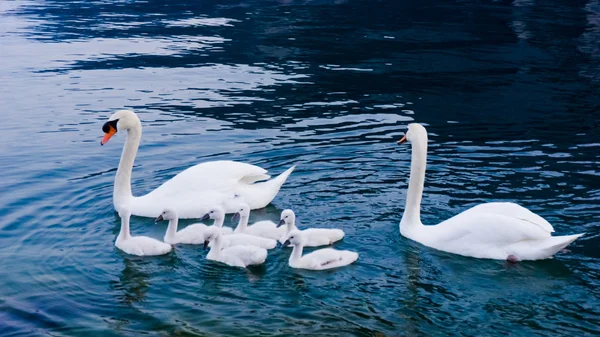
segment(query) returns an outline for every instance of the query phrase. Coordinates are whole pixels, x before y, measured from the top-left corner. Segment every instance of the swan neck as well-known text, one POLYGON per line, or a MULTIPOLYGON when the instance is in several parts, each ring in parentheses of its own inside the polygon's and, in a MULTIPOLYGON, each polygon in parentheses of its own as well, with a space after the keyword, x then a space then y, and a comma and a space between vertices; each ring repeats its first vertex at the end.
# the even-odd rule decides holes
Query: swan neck
POLYGON ((118 169, 115 178, 113 197, 114 204, 120 204, 124 202, 127 202, 133 197, 131 187, 131 179, 133 166, 140 142, 141 136, 141 124, 134 127, 127 129, 126 140, 123 149, 118 169))
POLYGON ((295 226, 295 221, 292 221, 287 223, 287 227, 286 236, 293 230, 297 230, 298 229, 296 225, 295 226))
POLYGON ((220 258, 220 253, 222 249, 222 239, 221 235, 216 236, 213 241, 210 249, 208 255, 207 253, 207 258, 216 259, 220 258))
POLYGON ((424 184, 426 168, 427 150, 427 138, 423 139, 425 140, 412 142, 412 148, 411 163, 409 183, 406 199, 406 206, 401 223, 421 224, 420 215, 422 196, 424 188, 424 184))
POLYGON ((214 219, 214 226, 219 228, 223 228, 222 227, 224 223, 224 217, 218 217, 214 219))
POLYGON ((175 234, 176 235, 178 227, 178 218, 173 219, 169 220, 169 222, 166 235, 167 238, 174 238, 175 234))
POLYGON ((244 215, 242 215, 236 228, 236 231, 243 233, 247 228, 249 220, 249 217, 244 215))
POLYGON ((303 246, 299 244, 293 246, 293 250, 290 256, 289 260, 289 264, 293 264, 298 261, 299 261, 302 256, 303 250, 303 246))
POLYGON ((125 217, 121 218, 121 226, 119 234, 117 239, 118 241, 123 240, 129 239, 131 238, 130 229, 130 221, 129 217, 125 217))

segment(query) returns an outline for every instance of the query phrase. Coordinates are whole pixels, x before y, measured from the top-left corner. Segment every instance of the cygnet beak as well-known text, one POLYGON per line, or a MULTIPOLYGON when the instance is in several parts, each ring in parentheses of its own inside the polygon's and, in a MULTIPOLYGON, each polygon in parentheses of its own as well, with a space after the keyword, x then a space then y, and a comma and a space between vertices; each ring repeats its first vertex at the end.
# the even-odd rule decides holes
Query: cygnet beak
POLYGON ((232 220, 235 221, 239 221, 239 220, 241 216, 239 212, 235 213, 234 213, 232 217, 232 220))
POLYGON ((284 248, 290 245, 291 244, 290 240, 287 240, 283 243, 282 248, 284 248))
POLYGON ((201 221, 205 221, 210 219, 210 215, 208 213, 204 215, 200 220, 201 221))
POLYGON ((277 227, 279 227, 285 224, 285 220, 283 219, 281 219, 277 225, 277 227))
POLYGON ((208 247, 209 243, 210 242, 205 240, 204 243, 203 248, 205 251, 208 247))
POLYGON ((162 214, 160 215, 155 219, 155 223, 161 221, 165 220, 164 219, 162 214))

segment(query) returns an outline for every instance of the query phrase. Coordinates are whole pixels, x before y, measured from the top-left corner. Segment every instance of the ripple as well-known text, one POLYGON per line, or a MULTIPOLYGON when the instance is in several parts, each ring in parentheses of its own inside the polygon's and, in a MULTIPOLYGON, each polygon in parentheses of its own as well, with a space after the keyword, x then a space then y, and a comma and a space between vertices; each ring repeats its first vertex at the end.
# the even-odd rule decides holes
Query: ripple
MULTIPOLYGON (((598 180, 595 62, 593 55, 595 2, 586 5, 547 3, 532 5, 528 1, 511 4, 440 4, 428 7, 388 1, 374 6, 367 2, 244 4, 84 1, 2 2, 0 35, 4 44, 0 82, 3 117, 0 126, 6 146, 0 148, 3 216, 0 221, 0 280, 0 335, 266 335, 381 336, 399 334, 427 337, 446 330, 465 335, 589 335, 599 334, 598 308, 600 187, 598 180), (252 220, 278 220, 282 209, 294 208, 301 228, 313 226, 344 229, 346 237, 334 247, 360 252, 359 261, 345 268, 317 273, 288 267, 289 249, 270 249, 266 264, 245 270, 206 260, 202 246, 178 245, 170 255, 155 258, 131 257, 113 247, 121 223, 112 206, 112 185, 124 138, 121 132, 103 148, 98 145, 102 124, 114 109, 134 108, 142 119, 144 135, 133 172, 133 194, 145 194, 190 165, 209 160, 231 159, 259 165, 276 175, 294 163, 298 167, 270 206, 252 213, 252 220), (424 223, 435 224, 482 201, 517 201, 548 219, 559 233, 587 233, 553 260, 512 265, 499 261, 474 260, 429 249, 399 235, 399 222, 404 206, 410 163, 410 147, 395 145, 411 121, 425 124, 430 132, 427 174, 422 214, 424 223)), ((132 217, 132 232, 161 239, 167 227, 144 218, 132 217)))

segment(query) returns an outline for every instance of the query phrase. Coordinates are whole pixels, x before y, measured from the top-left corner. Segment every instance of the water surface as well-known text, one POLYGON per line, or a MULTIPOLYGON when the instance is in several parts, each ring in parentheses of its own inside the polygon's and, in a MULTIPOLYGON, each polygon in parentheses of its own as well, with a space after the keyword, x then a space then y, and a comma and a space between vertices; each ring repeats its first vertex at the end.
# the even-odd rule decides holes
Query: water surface
MULTIPOLYGON (((0 148, 2 217, 0 223, 0 336, 161 336, 272 335, 429 336, 445 334, 467 336, 590 336, 600 334, 600 220, 599 122, 600 40, 600 5, 597 1, 429 2, 371 1, 59 1, 5 1, 0 4, 0 104, 3 144, 0 148), (112 184, 124 137, 119 135, 100 148, 101 126, 114 110, 132 108, 141 116, 144 132, 133 175, 134 194, 144 194, 187 167, 206 160, 232 159, 259 165, 276 175, 295 163, 297 168, 270 207, 252 213, 252 220, 277 219, 282 208, 294 208, 301 226, 337 227, 346 231, 346 238, 335 247, 360 252, 359 262, 346 268, 322 272, 297 271, 287 267, 288 250, 270 251, 266 265, 246 271, 206 261, 199 247, 182 246, 166 257, 140 258, 125 255, 113 246, 121 222, 112 209, 112 184), (404 206, 410 159, 409 147, 394 144, 411 121, 425 124, 431 134, 422 221, 432 225, 483 201, 516 201, 549 219, 558 234, 587 233, 554 260, 508 265, 501 261, 478 260, 441 253, 400 237, 398 226, 404 206)), ((161 238, 167 225, 136 217, 132 219, 133 232, 161 238)))

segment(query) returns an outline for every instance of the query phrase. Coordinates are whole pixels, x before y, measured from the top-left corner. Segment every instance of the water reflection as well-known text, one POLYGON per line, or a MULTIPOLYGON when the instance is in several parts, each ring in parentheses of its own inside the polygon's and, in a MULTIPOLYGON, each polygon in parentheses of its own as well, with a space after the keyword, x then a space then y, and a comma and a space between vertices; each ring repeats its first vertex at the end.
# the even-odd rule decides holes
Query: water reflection
MULTIPOLYGON (((392 335, 400 331, 426 337, 442 330, 465 334, 577 335, 598 333, 598 254, 600 198, 598 162, 595 38, 595 2, 575 3, 517 1, 507 2, 413 3, 393 1, 173 2, 153 0, 145 2, 97 1, 2 2, 0 35, 3 41, 0 93, 4 114, 0 127, 8 145, 0 149, 4 177, 0 254, 6 258, 1 305, 9 315, 10 325, 20 332, 43 328, 54 334, 76 334, 82 331, 104 334, 129 333, 255 335, 278 331, 285 334, 392 335), (246 271, 206 261, 198 247, 178 246, 174 255, 161 259, 137 259, 122 255, 113 246, 119 223, 111 204, 111 189, 121 147, 98 147, 101 124, 116 108, 134 108, 142 117, 144 137, 136 163, 133 189, 141 195, 187 167, 206 160, 232 159, 260 165, 275 173, 293 163, 299 166, 271 206, 253 214, 253 219, 277 219, 282 208, 294 208, 303 227, 317 224, 345 229, 347 237, 335 247, 361 252, 356 266, 317 274, 288 268, 289 251, 271 251, 264 266, 246 271), (541 263, 510 265, 494 261, 478 261, 437 252, 400 237, 398 227, 406 192, 410 151, 394 143, 412 120, 426 124, 431 133, 427 180, 423 208, 424 223, 435 224, 481 201, 517 201, 548 218, 558 232, 586 232, 569 253, 541 263), (43 322, 27 318, 41 306, 48 313, 43 322), (67 319, 81 330, 63 331, 67 319)), ((161 238, 166 226, 133 218, 136 233, 161 238)))
POLYGON ((142 259, 137 259, 130 257, 125 257, 123 261, 124 263, 124 267, 119 277, 119 281, 111 282, 111 288, 122 294, 117 297, 118 302, 127 305, 137 304, 144 301, 149 287, 148 281, 149 275, 140 268, 143 261, 142 259))

